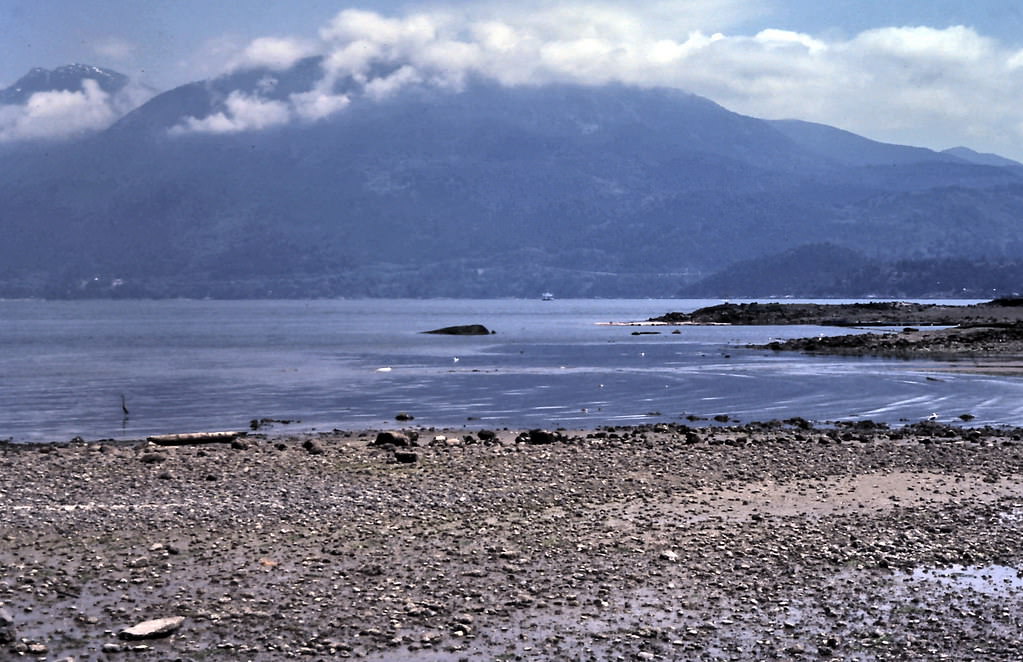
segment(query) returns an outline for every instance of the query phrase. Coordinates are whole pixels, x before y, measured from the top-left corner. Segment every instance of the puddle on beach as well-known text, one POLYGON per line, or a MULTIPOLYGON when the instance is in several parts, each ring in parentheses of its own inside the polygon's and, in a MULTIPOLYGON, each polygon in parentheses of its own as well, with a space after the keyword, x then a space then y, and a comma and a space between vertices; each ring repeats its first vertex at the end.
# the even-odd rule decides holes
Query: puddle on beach
POLYGON ((917 581, 934 581, 954 589, 970 589, 983 594, 999 594, 1023 589, 1023 573, 1017 568, 1002 565, 972 566, 953 565, 947 568, 919 568, 914 570, 910 579, 917 581))

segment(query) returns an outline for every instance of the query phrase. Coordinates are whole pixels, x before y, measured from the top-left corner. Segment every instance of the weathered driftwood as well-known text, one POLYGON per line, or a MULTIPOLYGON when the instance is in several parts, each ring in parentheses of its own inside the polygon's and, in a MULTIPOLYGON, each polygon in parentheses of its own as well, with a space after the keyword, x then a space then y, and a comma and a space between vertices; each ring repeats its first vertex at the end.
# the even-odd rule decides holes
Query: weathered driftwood
POLYGON ((162 446, 175 446, 214 443, 228 443, 247 434, 245 431, 218 431, 214 432, 204 432, 158 435, 148 436, 147 441, 162 446))

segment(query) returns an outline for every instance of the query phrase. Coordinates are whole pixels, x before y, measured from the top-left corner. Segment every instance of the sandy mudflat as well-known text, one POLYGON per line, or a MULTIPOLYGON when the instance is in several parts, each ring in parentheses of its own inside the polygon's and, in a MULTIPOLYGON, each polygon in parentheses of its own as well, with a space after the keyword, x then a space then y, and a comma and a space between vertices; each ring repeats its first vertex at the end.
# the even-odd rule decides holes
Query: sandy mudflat
POLYGON ((962 429, 930 424, 895 430, 868 425, 822 430, 793 424, 692 429, 669 425, 569 433, 542 445, 515 441, 518 431, 504 431, 484 443, 471 431, 421 431, 414 463, 397 463, 392 449, 370 447, 374 434, 339 433, 278 439, 251 437, 241 443, 157 448, 140 443, 0 447, 0 620, 1 658, 60 660, 255 660, 360 658, 374 660, 733 660, 764 659, 907 660, 1019 660, 1023 606, 1023 430, 962 429), (161 639, 122 641, 117 633, 146 619, 184 617, 178 630, 161 639))

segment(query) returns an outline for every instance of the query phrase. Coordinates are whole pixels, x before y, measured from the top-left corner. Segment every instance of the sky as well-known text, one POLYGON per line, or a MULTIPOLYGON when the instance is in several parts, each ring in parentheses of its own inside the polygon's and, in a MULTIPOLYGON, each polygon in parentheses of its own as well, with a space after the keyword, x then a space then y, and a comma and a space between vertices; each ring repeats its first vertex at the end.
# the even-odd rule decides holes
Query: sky
MULTIPOLYGON (((326 54, 328 73, 357 71, 372 59, 404 63, 401 77, 368 82, 366 90, 382 95, 411 82, 454 86, 467 74, 489 76, 511 86, 549 82, 608 83, 677 87, 705 96, 736 112, 763 118, 795 118, 831 124, 874 139, 940 149, 960 145, 1023 160, 1023 3, 1015 0, 640 0, 626 3, 594 0, 441 1, 247 0, 0 0, 0 88, 10 85, 32 67, 50 68, 76 62, 111 68, 160 91, 250 65, 284 67, 303 55, 326 54)), ((137 86, 131 98, 110 99, 97 89, 37 99, 33 107, 0 107, 0 140, 101 126, 144 97, 137 86)), ((235 97, 235 106, 219 118, 196 118, 181 130, 250 130, 298 118, 321 118, 344 109, 346 99, 324 95, 295 100, 291 107, 269 106, 258 99, 235 97)))

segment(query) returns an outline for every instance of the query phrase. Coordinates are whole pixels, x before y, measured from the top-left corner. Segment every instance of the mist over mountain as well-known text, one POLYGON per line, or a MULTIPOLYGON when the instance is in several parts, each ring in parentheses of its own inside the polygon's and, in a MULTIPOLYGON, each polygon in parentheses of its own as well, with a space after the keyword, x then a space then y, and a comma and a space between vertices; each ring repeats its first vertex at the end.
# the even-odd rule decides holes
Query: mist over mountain
POLYGON ((668 296, 730 266, 824 243, 875 264, 952 259, 1000 264, 1023 250, 1023 176, 1017 163, 959 150, 944 152, 879 143, 835 128, 801 121, 765 121, 731 112, 704 98, 671 89, 561 84, 506 86, 479 76, 457 81, 425 79, 396 64, 375 65, 356 75, 331 75, 323 58, 310 57, 286 67, 250 68, 158 94, 101 131, 67 142, 0 146, 0 294, 7 296, 535 296, 548 289, 560 296, 668 296))

